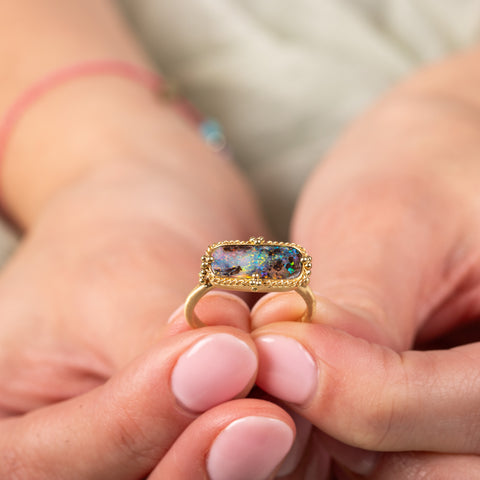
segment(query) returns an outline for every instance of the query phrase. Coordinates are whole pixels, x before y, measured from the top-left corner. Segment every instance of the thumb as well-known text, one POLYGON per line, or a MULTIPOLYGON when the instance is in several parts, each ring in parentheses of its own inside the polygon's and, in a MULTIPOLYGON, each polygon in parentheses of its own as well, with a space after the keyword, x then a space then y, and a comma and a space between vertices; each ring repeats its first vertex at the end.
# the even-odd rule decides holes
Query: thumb
POLYGON ((303 416, 322 431, 338 440, 362 449, 384 451, 430 451, 468 454, 480 452, 477 431, 480 426, 477 413, 480 388, 477 365, 480 359, 480 342, 464 345, 449 350, 409 351, 399 353, 332 328, 317 324, 289 323, 271 324, 256 330, 254 336, 259 354, 259 369, 257 384, 266 392, 286 402, 290 408, 303 416))
POLYGON ((237 329, 226 327, 208 327, 164 339, 149 351, 111 378, 107 383, 73 399, 33 411, 21 417, 11 417, 0 422, 0 478, 34 478, 40 480, 54 478, 86 479, 91 478, 126 480, 143 477, 152 471, 181 433, 200 413, 227 400, 246 395, 254 383, 257 367, 256 351, 249 336, 237 329))
MULTIPOLYGON (((298 208, 292 230, 294 241, 306 248, 313 260, 311 287, 317 294, 317 315, 313 320, 336 327, 356 336, 400 350, 410 349, 418 331, 428 319, 432 312, 457 286, 471 266, 468 250, 460 241, 463 226, 462 215, 452 209, 453 203, 444 190, 432 187, 431 176, 424 179, 398 174, 394 177, 384 174, 347 176, 335 182, 330 179, 327 165, 327 171, 319 171, 305 191, 298 208)), ((252 313, 254 328, 272 322, 298 319, 305 306, 294 294, 275 294, 263 298, 252 313)))

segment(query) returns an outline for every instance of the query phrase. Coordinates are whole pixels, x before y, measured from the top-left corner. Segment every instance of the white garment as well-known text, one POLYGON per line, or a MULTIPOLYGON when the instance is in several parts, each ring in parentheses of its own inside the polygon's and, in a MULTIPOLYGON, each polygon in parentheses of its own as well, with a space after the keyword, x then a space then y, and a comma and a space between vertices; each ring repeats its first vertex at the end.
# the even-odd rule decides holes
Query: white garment
MULTIPOLYGON (((180 85, 186 94, 201 110, 219 119, 224 127, 236 161, 241 165, 256 188, 266 213, 279 237, 285 238, 290 215, 300 188, 311 170, 346 125, 386 89, 419 66, 475 43, 480 38, 480 0, 118 0, 163 72, 180 85)), ((14 238, 6 226, 0 229, 0 259, 5 259, 14 246, 14 238)))
POLYGON ((188 97, 204 112, 220 119, 237 162, 241 165, 256 188, 275 231, 285 238, 291 212, 302 185, 311 170, 346 125, 386 89, 419 66, 474 43, 480 36, 480 0, 148 0, 119 0, 164 73, 179 84, 188 97))

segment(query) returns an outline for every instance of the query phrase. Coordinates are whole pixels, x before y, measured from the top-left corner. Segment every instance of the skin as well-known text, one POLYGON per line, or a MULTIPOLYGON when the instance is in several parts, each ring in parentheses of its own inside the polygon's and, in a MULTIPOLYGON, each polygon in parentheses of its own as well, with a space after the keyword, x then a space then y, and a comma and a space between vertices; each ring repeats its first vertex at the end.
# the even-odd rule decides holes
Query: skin
MULTIPOLYGON (((3 270, 0 279, 0 477, 23 479, 86 478, 139 479, 153 471, 162 472, 162 478, 206 479, 205 460, 213 441, 223 428, 240 418, 258 415, 279 419, 294 428, 290 417, 276 405, 257 399, 222 404, 205 414, 188 412, 175 398, 171 389, 171 374, 177 359, 197 341, 213 333, 231 333, 256 350, 249 336, 249 308, 234 295, 212 295, 203 302, 199 313, 213 327, 190 332, 184 321, 166 323, 197 280, 200 257, 207 244, 218 238, 240 238, 265 231, 248 187, 230 161, 212 152, 197 135, 195 128, 164 101, 158 99, 142 85, 110 76, 81 78, 54 90, 29 107, 16 126, 3 155, 1 187, 3 207, 24 235, 20 247, 3 270), (181 473, 176 459, 180 453, 190 459, 181 473)), ((2 111, 30 84, 53 70, 91 58, 116 58, 149 67, 149 63, 109 2, 49 0, 43 1, 0 2, 1 42, 2 69, 9 65, 8 72, 2 72, 1 107, 2 111), (17 28, 20 17, 24 28, 17 28)), ((244 398, 255 381, 254 375, 239 396, 244 398)))
MULTIPOLYGON (((198 309, 210 327, 190 332, 179 312, 170 317, 196 282, 199 259, 207 244, 223 238, 246 238, 266 232, 248 186, 231 163, 211 152, 184 118, 139 85, 116 78, 84 78, 51 92, 26 111, 9 141, 2 163, 1 191, 4 208, 24 234, 22 244, 0 276, 0 478, 74 478, 140 478, 152 472, 160 478, 205 479, 205 455, 221 429, 238 418, 259 414, 292 423, 285 411, 268 400, 236 399, 199 414, 184 411, 171 394, 170 375, 177 358, 198 340, 212 333, 231 333, 255 348, 251 340, 269 332, 296 338, 311 353, 321 374, 317 389, 305 405, 288 405, 315 426, 303 458, 288 479, 303 479, 310 467, 327 479, 328 452, 336 461, 339 476, 351 478, 362 458, 372 467, 372 451, 385 451, 368 474, 375 479, 448 478, 455 474, 478 470, 477 407, 480 388, 476 372, 480 351, 476 342, 446 350, 427 350, 433 342, 460 343, 451 331, 472 323, 478 313, 478 174, 478 51, 471 51, 426 70, 395 89, 349 129, 311 177, 299 201, 292 228, 292 239, 305 246, 314 259, 313 289, 318 292, 318 309, 312 324, 293 323, 304 309, 296 294, 267 295, 250 314, 245 304, 229 294, 207 296, 198 309), (178 456, 189 459, 179 472, 178 456)), ((108 2, 48 0, 48 4, 24 0, 0 3, 2 78, 0 106, 3 111, 24 89, 46 73, 87 58, 118 58, 148 67, 150 63, 108 2), (17 28, 20 17, 26 28, 17 28)))
MULTIPOLYGON (((307 183, 293 220, 292 239, 305 247, 315 260, 311 286, 317 292, 318 306, 312 325, 289 322, 299 317, 304 307, 295 294, 270 294, 253 309, 254 338, 273 333, 297 339, 315 359, 319 373, 317 388, 305 404, 288 406, 307 418, 320 430, 342 442, 361 449, 383 452, 412 451, 408 454, 386 454, 378 458, 377 470, 370 478, 453 478, 468 470, 468 478, 476 478, 479 462, 477 406, 480 390, 477 372, 480 350, 476 321, 479 311, 480 233, 476 220, 479 213, 478 188, 480 143, 478 137, 479 122, 478 95, 473 88, 479 51, 475 49, 427 69, 392 91, 347 131, 307 183)), ((333 456, 352 469, 358 468, 358 450, 349 450, 337 441, 329 445, 333 456)), ((364 452, 365 458, 372 458, 372 453, 364 452)))

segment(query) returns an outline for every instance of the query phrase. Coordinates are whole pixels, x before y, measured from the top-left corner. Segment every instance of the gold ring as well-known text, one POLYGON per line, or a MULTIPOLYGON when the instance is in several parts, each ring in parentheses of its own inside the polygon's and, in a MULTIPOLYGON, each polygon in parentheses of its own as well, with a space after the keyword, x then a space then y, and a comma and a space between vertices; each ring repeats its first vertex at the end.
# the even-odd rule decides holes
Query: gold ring
POLYGON ((285 291, 295 290, 303 298, 306 304, 306 309, 300 321, 305 322, 310 322, 315 309, 315 298, 309 286, 309 282, 312 264, 312 259, 302 247, 293 243, 270 241, 265 241, 263 237, 253 237, 246 241, 223 241, 210 245, 202 257, 202 262, 199 283, 188 296, 185 303, 184 312, 188 324, 193 328, 206 326, 194 312, 197 302, 209 291, 214 288, 239 291, 262 292, 285 291))

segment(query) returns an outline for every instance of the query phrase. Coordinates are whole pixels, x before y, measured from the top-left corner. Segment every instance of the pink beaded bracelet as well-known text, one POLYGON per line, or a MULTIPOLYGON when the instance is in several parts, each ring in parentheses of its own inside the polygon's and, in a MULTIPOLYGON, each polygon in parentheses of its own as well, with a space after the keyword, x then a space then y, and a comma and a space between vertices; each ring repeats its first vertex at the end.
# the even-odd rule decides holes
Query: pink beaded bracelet
POLYGON ((130 79, 143 85, 155 93, 161 92, 165 87, 165 83, 162 77, 156 73, 145 68, 119 60, 92 60, 71 65, 50 73, 36 82, 24 91, 14 102, 5 114, 0 124, 0 160, 3 159, 8 141, 15 126, 21 117, 29 107, 50 91, 59 86, 73 80, 87 76, 102 75, 109 75, 118 76, 130 79))
POLYGON ((206 119, 187 101, 179 97, 173 97, 170 87, 161 75, 144 67, 120 60, 109 59, 105 60, 92 60, 73 64, 50 73, 33 84, 20 95, 7 111, 0 123, 0 162, 3 160, 13 129, 22 116, 28 109, 33 104, 46 94, 57 87, 82 77, 102 75, 122 77, 136 82, 143 85, 154 93, 171 99, 173 107, 183 116, 199 128, 202 136, 215 150, 222 150, 226 144, 219 124, 211 119, 206 119))

